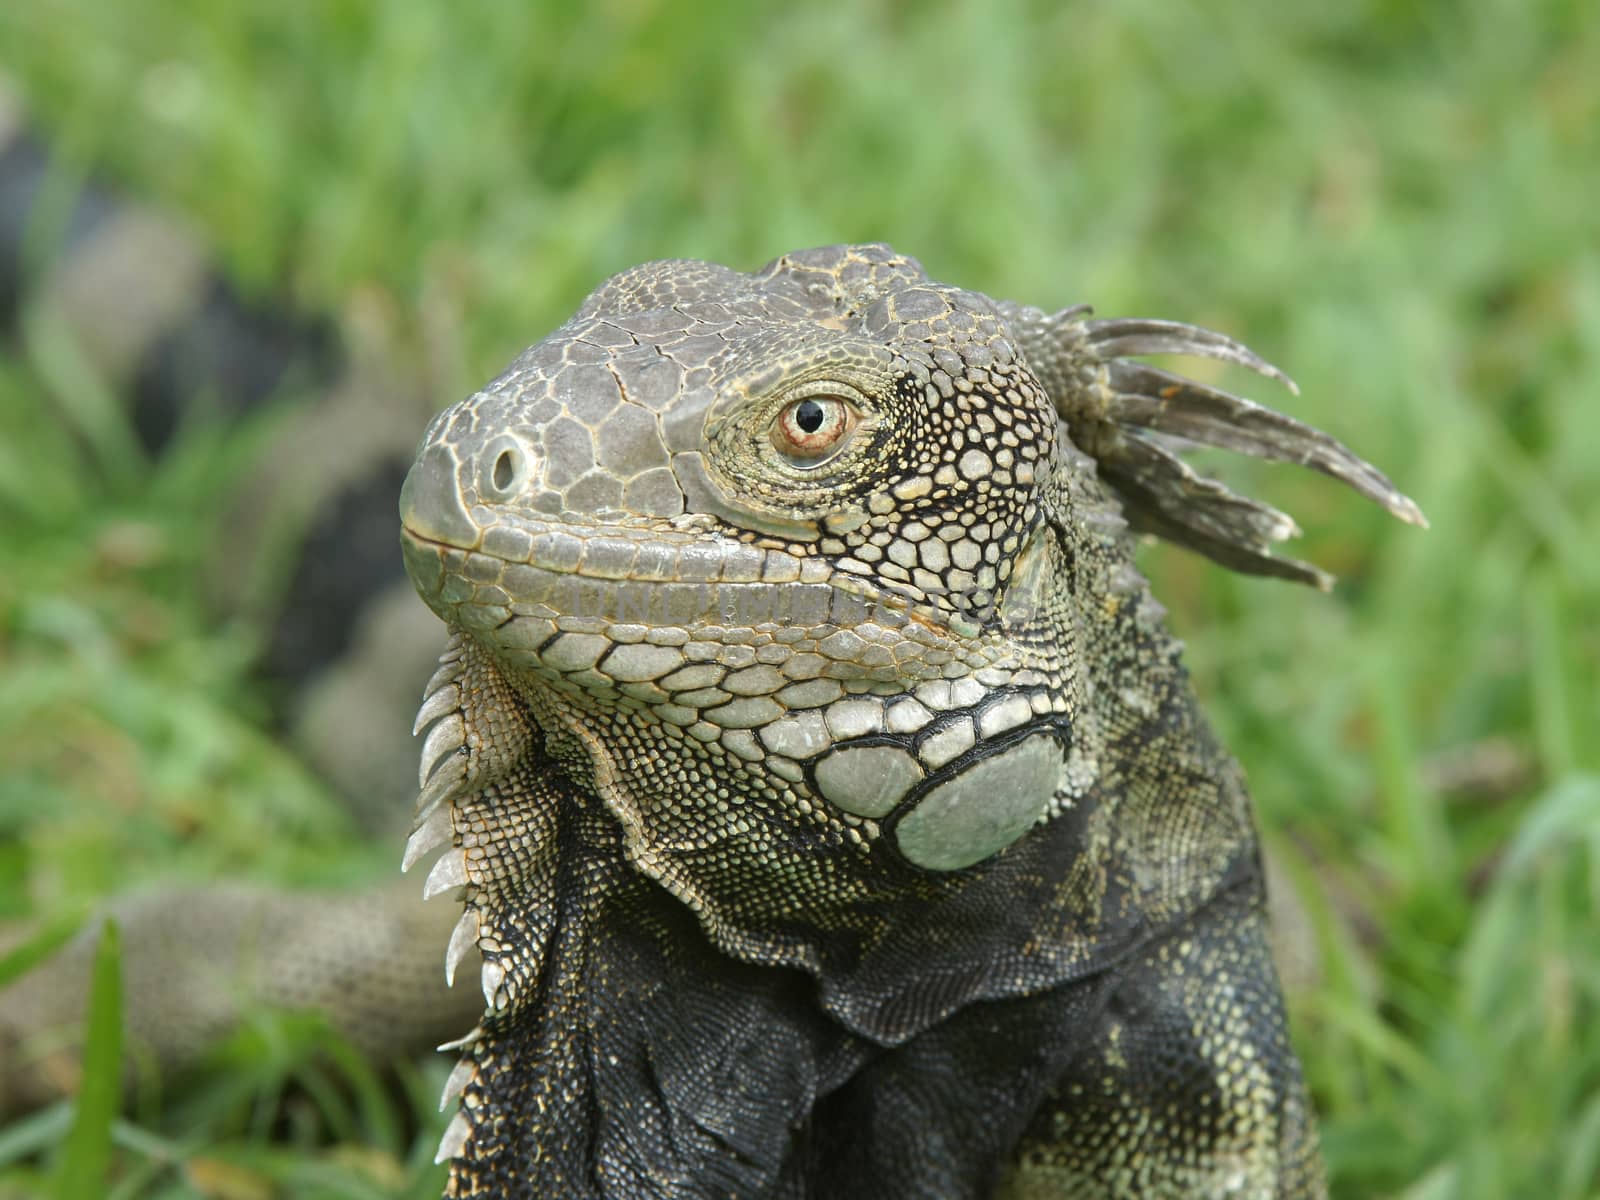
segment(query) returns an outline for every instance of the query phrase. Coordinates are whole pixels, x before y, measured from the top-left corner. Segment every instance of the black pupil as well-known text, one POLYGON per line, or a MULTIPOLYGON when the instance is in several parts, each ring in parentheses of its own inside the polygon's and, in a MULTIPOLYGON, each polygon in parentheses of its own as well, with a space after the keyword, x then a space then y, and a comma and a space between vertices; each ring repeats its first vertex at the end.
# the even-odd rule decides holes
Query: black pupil
POLYGON ((822 406, 813 400, 803 400, 796 407, 794 418, 797 425, 806 433, 815 433, 823 425, 826 415, 822 406))

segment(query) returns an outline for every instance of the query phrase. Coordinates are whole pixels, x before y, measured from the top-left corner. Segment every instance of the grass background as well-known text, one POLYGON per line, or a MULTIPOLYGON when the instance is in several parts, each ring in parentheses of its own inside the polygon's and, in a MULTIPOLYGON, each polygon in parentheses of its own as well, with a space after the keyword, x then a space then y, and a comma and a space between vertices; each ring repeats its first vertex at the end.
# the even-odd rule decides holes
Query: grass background
MULTIPOLYGON (((1146 557, 1221 734, 1249 770, 1265 831, 1320 896, 1324 982, 1297 1004, 1296 1025, 1340 1197, 1600 1196, 1600 319, 1600 11, 1585 0, 1156 3, 694 4, 609 0, 589 5, 28 0, 0 7, 0 57, 64 161, 55 187, 90 169, 191 220, 241 287, 370 332, 449 403, 554 324, 603 276, 645 258, 694 255, 749 268, 793 246, 879 238, 918 255, 935 277, 1047 306, 1091 299, 1102 313, 1165 315, 1243 334, 1303 385, 1293 411, 1347 439, 1420 501, 1434 528, 1419 535, 1314 476, 1269 469, 1236 471, 1307 528, 1298 551, 1342 575, 1332 597, 1235 577, 1169 550, 1146 557), (1483 748, 1518 765, 1494 786, 1453 786, 1438 764, 1483 748)), ((191 429, 157 462, 143 460, 116 403, 65 347, 39 334, 0 354, 0 914, 60 919, 108 892, 167 877, 358 878, 395 850, 362 846, 319 784, 272 739, 248 673, 260 631, 209 617, 199 582, 220 501, 260 445, 260 429, 191 429)), ((143 1098, 112 1129, 118 1196, 433 1196, 428 1079, 413 1079, 414 1114, 347 1056, 319 1067, 305 1051, 316 1037, 278 1026, 244 1037, 199 1099, 143 1098)), ((0 1188, 42 1186, 73 1114, 61 1107, 0 1131, 0 1188)))

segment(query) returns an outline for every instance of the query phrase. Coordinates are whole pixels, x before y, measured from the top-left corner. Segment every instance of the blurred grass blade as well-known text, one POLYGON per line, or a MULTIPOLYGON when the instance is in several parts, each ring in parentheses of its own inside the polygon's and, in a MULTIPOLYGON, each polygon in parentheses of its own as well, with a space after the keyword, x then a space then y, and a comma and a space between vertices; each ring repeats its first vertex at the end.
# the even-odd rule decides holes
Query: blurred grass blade
POLYGON ((125 486, 146 468, 146 455, 130 423, 125 408, 76 343, 70 330, 60 316, 29 307, 23 312, 22 331, 39 378, 58 415, 83 439, 105 481, 113 488, 125 486))
POLYGON ((1583 1200, 1596 1194, 1587 1189, 1600 1186, 1600 1096, 1596 1096, 1573 1126, 1573 1136, 1569 1139, 1567 1156, 1563 1168, 1558 1196, 1563 1200, 1583 1200))
POLYGON ((56 917, 46 922, 25 940, 0 956, 0 989, 8 986, 50 957, 72 939, 83 924, 83 913, 74 911, 56 917))
MULTIPOLYGON (((70 1126, 73 1114, 70 1102, 64 1100, 14 1121, 0 1129, 0 1171, 59 1142, 70 1126)), ((8 1195, 0 1184, 0 1197, 8 1195)))
POLYGON ((1500 873, 1504 878, 1519 878, 1530 870, 1538 857, 1555 849, 1583 846, 1600 828, 1600 776, 1576 774, 1557 783, 1533 804, 1506 851, 1500 873))
POLYGON ((1543 570, 1530 581, 1525 594, 1526 627, 1531 659, 1529 676, 1533 705, 1533 728, 1543 760, 1553 776, 1562 776, 1578 768, 1584 758, 1580 750, 1588 740, 1583 734, 1578 715, 1581 710, 1573 669, 1575 657, 1570 650, 1573 640, 1568 632, 1562 592, 1551 573, 1543 570))
POLYGON ((122 987, 120 964, 120 937, 117 925, 109 919, 104 924, 94 958, 91 976, 82 1078, 73 1123, 58 1160, 54 1184, 54 1200, 97 1200, 107 1193, 113 1124, 119 1103, 121 1087, 122 987))

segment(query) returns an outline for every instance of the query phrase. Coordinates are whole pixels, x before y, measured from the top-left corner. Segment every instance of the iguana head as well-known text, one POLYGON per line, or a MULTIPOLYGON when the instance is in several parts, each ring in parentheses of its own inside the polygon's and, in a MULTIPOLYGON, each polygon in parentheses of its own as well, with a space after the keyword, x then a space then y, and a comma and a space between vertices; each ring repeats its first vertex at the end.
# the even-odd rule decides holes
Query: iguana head
MULTIPOLYGON (((966 868, 1018 837, 1054 803, 1070 748, 1071 677, 1060 655, 1066 572, 1058 526, 1068 515, 1053 409, 990 301, 927 281, 915 263, 876 247, 793 255, 752 276, 698 263, 656 262, 612 279, 560 330, 528 351, 491 387, 441 416, 427 436, 403 498, 407 559, 422 594, 449 624, 464 631, 541 716, 556 711, 621 750, 620 726, 649 733, 610 764, 642 857, 681 869, 678 887, 713 906, 717 873, 793 875, 783 857, 808 840, 811 863, 877 854, 936 871, 966 868), (755 826, 778 822, 768 862, 755 826)), ((777 908, 845 899, 830 882, 828 897, 773 890, 777 908)))
MULTIPOLYGON (((1265 556, 1259 544, 1292 531, 1292 521, 1196 477, 1149 434, 1163 430, 1271 450, 1273 433, 1312 434, 1270 411, 1117 359, 1120 352, 1205 352, 1277 374, 1234 342, 1180 325, 1053 318, 928 280, 916 262, 877 245, 791 253, 752 275, 692 260, 650 263, 608 280, 562 328, 525 352, 489 387, 440 415, 427 433, 402 497, 406 561, 424 598, 543 717, 558 711, 620 749, 610 768, 635 803, 640 853, 684 860, 684 888, 711 870, 754 870, 761 848, 714 813, 756 810, 855 854, 878 853, 930 871, 959 870, 990 856, 1066 801, 1083 683, 1076 549, 1116 537, 1117 516, 1090 481, 1096 468, 1057 431, 1063 417, 1134 499, 1135 520, 1156 527, 1202 516, 1202 499, 1238 523, 1209 531, 1212 552, 1295 574, 1306 569, 1265 556), (669 780, 695 763, 701 812, 669 780), (652 731, 628 756, 614 736, 616 723, 652 731)), ((1336 444, 1319 438, 1305 446, 1397 507, 1410 503, 1336 444)))
MULTIPOLYGON (((1121 354, 1198 353, 1277 373, 1236 342, 1187 326, 1045 314, 930 281, 916 262, 879 245, 790 253, 751 275, 690 260, 650 263, 610 279, 564 324, 480 392, 440 414, 427 432, 401 498, 404 558, 421 595, 456 633, 417 720, 425 739, 418 826, 407 859, 447 842, 429 889, 466 885, 467 911, 451 953, 481 945, 490 1015, 516 1007, 536 979, 553 922, 561 847, 605 854, 593 832, 574 840, 560 810, 603 815, 617 858, 688 907, 716 948, 748 962, 801 966, 823 983, 822 1003, 846 1022, 891 1040, 984 987, 953 984, 875 1024, 849 994, 851 975, 881 950, 902 896, 928 904, 1000 861, 1044 879, 1013 846, 1074 812, 1076 921, 1116 887, 1159 889, 1221 867, 1237 847, 1226 838, 1182 850, 1183 871, 1135 866, 1117 883, 1087 841, 1113 837, 1112 808, 1091 799, 1117 769, 1106 748, 1119 740, 1160 737, 1178 670, 1128 550, 1127 523, 1164 534, 1238 567, 1319 580, 1313 569, 1270 556, 1266 544, 1293 531, 1289 519, 1195 475, 1162 444, 1163 433, 1317 465, 1409 516, 1409 501, 1337 443, 1265 408, 1120 359, 1121 354)), ((884 976, 940 956, 937 916, 913 953, 903 945, 872 968, 871 1004, 894 1003, 884 976)), ((1012 916, 987 909, 958 918, 1005 925, 1012 916)))
POLYGON ((1234 341, 1189 327, 1149 321, 1087 322, 1078 309, 1051 316, 929 281, 915 261, 878 245, 790 253, 752 275, 693 260, 649 263, 607 280, 565 325, 521 355, 499 379, 433 421, 401 496, 405 560, 422 597, 462 638, 418 722, 436 721, 423 758, 424 807, 507 775, 542 741, 622 823, 629 860, 680 896, 727 945, 900 882, 909 873, 959 871, 987 859, 1063 808, 1094 778, 1101 734, 1085 637, 1096 636, 1107 606, 1144 601, 1142 586, 1126 564, 1121 513, 1239 566, 1319 579, 1308 567, 1268 556, 1266 542, 1294 531, 1289 519, 1195 475, 1159 442, 1163 431, 1321 466, 1409 515, 1409 501, 1337 443, 1269 410, 1117 357, 1167 351, 1207 354, 1278 374, 1234 341), (1090 447, 1124 503, 1113 502, 1073 439, 1090 447), (439 691, 466 672, 474 690, 439 691))

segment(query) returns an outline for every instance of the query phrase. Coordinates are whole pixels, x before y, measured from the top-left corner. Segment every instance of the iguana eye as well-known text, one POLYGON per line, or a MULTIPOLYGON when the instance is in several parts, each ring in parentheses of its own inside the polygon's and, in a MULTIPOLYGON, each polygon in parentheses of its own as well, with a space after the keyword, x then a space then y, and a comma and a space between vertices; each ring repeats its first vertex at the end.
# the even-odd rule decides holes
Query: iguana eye
POLYGON ((817 466, 831 458, 844 444, 856 421, 854 409, 841 398, 829 394, 800 398, 786 405, 774 420, 771 435, 774 446, 791 465, 804 469, 817 466))

